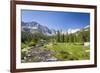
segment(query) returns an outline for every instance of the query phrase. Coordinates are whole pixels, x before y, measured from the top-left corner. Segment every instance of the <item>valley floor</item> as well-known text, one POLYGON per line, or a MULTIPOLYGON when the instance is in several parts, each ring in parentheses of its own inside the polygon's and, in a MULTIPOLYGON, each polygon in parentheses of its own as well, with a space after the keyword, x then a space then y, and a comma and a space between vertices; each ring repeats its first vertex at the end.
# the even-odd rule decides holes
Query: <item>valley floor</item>
POLYGON ((88 45, 87 47, 82 44, 72 43, 49 43, 47 44, 34 46, 30 47, 27 51, 22 51, 24 57, 22 58, 22 62, 26 63, 27 62, 43 62, 58 61, 62 61, 77 60, 88 60, 90 57, 90 50, 88 45))

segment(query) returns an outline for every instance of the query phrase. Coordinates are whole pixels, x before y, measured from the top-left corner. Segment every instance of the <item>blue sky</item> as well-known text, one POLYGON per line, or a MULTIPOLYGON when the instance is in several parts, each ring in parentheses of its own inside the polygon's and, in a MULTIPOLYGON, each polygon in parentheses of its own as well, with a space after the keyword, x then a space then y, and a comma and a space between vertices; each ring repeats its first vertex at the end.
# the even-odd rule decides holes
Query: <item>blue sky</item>
POLYGON ((35 21, 39 23, 44 26, 46 26, 50 29, 60 30, 64 30, 65 31, 69 29, 78 29, 76 28, 80 29, 88 25, 90 25, 90 14, 89 13, 85 13, 73 12, 62 12, 58 11, 60 12, 56 11, 43 11, 29 10, 23 10, 21 11, 22 21, 26 22, 30 22, 35 21))

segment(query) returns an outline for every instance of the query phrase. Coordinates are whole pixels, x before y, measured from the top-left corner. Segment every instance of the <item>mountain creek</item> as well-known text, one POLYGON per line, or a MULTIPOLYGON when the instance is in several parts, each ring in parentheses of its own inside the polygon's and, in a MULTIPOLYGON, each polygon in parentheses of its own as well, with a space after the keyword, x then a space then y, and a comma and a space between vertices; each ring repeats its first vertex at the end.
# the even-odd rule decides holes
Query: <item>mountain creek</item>
POLYGON ((32 46, 28 51, 26 55, 22 61, 22 62, 26 62, 24 63, 29 62, 47 62, 54 61, 52 62, 57 61, 57 58, 54 57, 55 52, 45 48, 43 48, 43 46, 38 45, 36 46, 32 46))

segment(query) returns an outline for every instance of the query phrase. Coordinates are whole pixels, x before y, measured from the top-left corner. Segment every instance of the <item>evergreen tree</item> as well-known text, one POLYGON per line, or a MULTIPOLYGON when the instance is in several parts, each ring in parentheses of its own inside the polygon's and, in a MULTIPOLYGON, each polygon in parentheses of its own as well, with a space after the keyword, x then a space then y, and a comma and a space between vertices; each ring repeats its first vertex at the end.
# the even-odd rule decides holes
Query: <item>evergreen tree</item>
POLYGON ((60 31, 58 29, 57 34, 57 42, 60 42, 60 31))
POLYGON ((62 41, 64 44, 65 41, 65 37, 63 33, 62 35, 62 41))
POLYGON ((66 38, 65 36, 65 41, 68 42, 68 32, 66 30, 66 36, 65 34, 66 38))

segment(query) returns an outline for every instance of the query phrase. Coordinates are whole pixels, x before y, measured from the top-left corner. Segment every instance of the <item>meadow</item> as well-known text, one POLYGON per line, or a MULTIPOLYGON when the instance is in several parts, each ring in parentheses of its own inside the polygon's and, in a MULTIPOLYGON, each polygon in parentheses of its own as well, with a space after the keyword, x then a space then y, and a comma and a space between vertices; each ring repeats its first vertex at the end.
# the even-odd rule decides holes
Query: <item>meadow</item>
POLYGON ((65 61, 68 60, 85 60, 89 59, 89 55, 90 51, 89 46, 86 47, 81 44, 69 43, 56 43, 54 44, 50 43, 46 45, 44 45, 44 48, 51 50, 53 50, 55 53, 54 57, 55 57, 59 60, 65 61))

